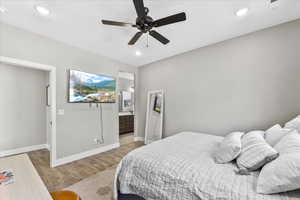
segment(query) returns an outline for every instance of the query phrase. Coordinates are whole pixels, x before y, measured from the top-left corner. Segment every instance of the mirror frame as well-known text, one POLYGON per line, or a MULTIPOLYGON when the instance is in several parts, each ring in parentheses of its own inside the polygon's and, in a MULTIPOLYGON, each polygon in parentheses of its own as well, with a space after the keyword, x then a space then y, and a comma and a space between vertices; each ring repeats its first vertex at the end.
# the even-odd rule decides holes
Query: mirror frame
POLYGON ((147 107, 146 118, 145 135, 145 144, 149 144, 155 141, 150 141, 148 140, 148 136, 149 120, 150 108, 151 95, 159 93, 161 93, 162 97, 161 104, 161 117, 160 122, 161 124, 159 136, 160 136, 160 139, 162 139, 163 125, 164 108, 164 91, 162 90, 155 90, 151 91, 148 91, 147 100, 147 107))

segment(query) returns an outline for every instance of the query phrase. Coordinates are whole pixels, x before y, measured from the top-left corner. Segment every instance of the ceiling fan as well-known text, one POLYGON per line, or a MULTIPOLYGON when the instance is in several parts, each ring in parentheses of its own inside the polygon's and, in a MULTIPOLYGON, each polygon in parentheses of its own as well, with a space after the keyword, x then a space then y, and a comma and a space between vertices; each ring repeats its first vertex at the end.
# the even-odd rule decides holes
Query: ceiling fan
POLYGON ((143 34, 147 33, 165 45, 169 43, 170 41, 165 37, 153 29, 159 27, 179 22, 187 20, 186 19, 186 15, 184 12, 170 16, 157 20, 153 20, 153 18, 148 15, 149 11, 149 9, 148 8, 144 6, 144 4, 143 0, 133 0, 137 14, 136 24, 131 23, 117 22, 118 21, 102 20, 102 24, 109 25, 127 27, 133 27, 138 29, 139 30, 133 37, 129 42, 128 45, 134 45, 143 34))

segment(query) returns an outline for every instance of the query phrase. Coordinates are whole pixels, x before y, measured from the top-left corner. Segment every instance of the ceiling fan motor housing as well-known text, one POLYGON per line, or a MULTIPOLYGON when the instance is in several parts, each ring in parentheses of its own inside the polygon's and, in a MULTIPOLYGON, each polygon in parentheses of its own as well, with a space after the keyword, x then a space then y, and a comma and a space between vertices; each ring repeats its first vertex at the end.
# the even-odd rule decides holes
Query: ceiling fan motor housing
POLYGON ((141 18, 138 17, 136 20, 136 24, 138 29, 144 33, 146 33, 150 31, 153 27, 153 23, 154 21, 152 17, 146 15, 145 17, 141 18))
POLYGON ((133 37, 129 42, 128 45, 134 45, 144 33, 149 33, 150 37, 151 36, 160 42, 165 45, 169 43, 170 41, 165 37, 156 31, 151 29, 179 22, 187 20, 186 19, 186 15, 184 12, 173 15, 163 18, 157 20, 153 20, 153 18, 149 16, 148 17, 149 9, 150 8, 145 7, 144 4, 144 0, 133 0, 137 15, 136 24, 120 22, 108 20, 102 20, 102 23, 106 25, 120 26, 124 27, 129 26, 136 28, 139 30, 133 37))

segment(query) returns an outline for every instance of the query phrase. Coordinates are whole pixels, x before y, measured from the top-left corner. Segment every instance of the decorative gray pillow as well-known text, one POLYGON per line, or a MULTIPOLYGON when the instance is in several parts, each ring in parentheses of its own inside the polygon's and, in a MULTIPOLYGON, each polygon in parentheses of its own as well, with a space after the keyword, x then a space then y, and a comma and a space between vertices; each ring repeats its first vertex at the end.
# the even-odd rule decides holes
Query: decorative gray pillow
POLYGON ((298 131, 299 133, 300 131, 300 115, 298 116, 285 124, 284 128, 293 129, 298 131))
POLYGON ((279 158, 265 165, 262 169, 259 175, 258 179, 257 188, 257 192, 263 194, 271 194, 284 192, 299 189, 300 187, 300 135, 296 130, 289 133, 280 140, 274 147, 280 154, 279 158))
POLYGON ((293 130, 285 128, 282 128, 278 123, 267 130, 265 134, 265 138, 266 142, 272 146, 273 147, 280 141, 282 137, 283 137, 293 130))
POLYGON ((244 133, 242 132, 232 132, 226 136, 217 148, 214 153, 214 158, 216 163, 218 163, 222 164, 230 162, 235 159, 240 154, 241 150, 241 138, 244 133))
POLYGON ((240 154, 237 159, 237 164, 240 169, 246 169, 250 171, 254 171, 260 168, 267 163, 277 158, 279 154, 279 153, 266 142, 264 138, 264 131, 253 131, 246 134, 242 137, 242 150, 240 154))

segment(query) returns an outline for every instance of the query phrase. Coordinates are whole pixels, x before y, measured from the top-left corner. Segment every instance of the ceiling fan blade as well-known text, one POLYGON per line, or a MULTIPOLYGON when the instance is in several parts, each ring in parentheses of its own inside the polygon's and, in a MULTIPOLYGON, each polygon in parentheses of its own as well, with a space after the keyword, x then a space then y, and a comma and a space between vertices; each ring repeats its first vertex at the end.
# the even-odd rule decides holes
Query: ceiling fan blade
POLYGON ((146 15, 145 7, 144 4, 143 0, 133 0, 137 14, 139 18, 145 17, 146 15))
POLYGON ((162 43, 166 45, 166 43, 167 45, 170 41, 159 33, 153 30, 149 32, 150 35, 162 43))
POLYGON ((134 45, 137 41, 142 35, 144 33, 141 32, 139 32, 135 34, 128 44, 129 45, 134 45))
POLYGON ((131 23, 127 23, 114 21, 106 20, 101 20, 104 25, 110 25, 117 26, 126 27, 131 26, 129 27, 134 27, 135 25, 131 23))
POLYGON ((168 17, 157 20, 153 22, 154 26, 154 27, 158 27, 171 24, 173 23, 182 22, 180 21, 185 21, 186 19, 186 15, 183 11, 183 13, 176 14, 168 17))

